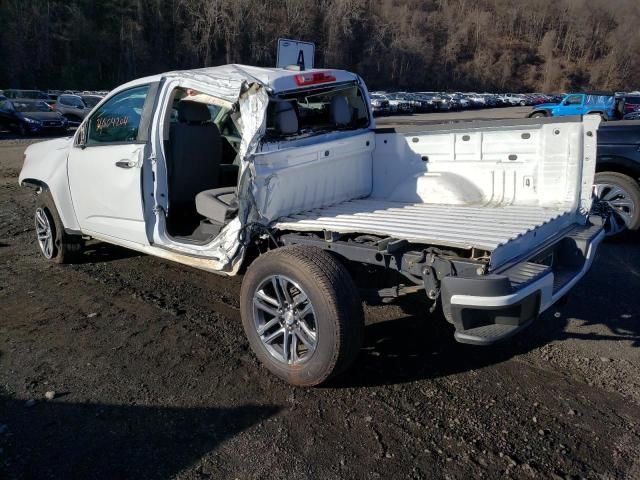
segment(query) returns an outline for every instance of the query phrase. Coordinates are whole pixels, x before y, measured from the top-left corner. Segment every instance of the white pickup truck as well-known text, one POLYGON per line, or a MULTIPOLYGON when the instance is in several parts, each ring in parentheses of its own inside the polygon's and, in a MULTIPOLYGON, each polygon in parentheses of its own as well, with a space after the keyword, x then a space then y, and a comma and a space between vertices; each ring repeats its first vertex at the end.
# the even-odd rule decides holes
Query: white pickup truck
POLYGON ((228 65, 197 70, 172 72, 136 80, 114 90, 91 111, 73 137, 33 144, 26 151, 19 183, 35 187, 39 194, 35 214, 37 239, 44 257, 55 262, 72 261, 89 237, 225 275, 245 272, 241 292, 241 318, 252 349, 271 372, 295 385, 317 385, 348 367, 358 354, 363 334, 362 292, 386 302, 406 294, 419 294, 441 304, 446 319, 454 325, 457 341, 482 345, 494 343, 521 331, 562 296, 588 271, 603 235, 600 218, 590 219, 598 118, 533 119, 431 126, 414 133, 375 128, 366 85, 356 74, 338 70, 299 71, 228 65))

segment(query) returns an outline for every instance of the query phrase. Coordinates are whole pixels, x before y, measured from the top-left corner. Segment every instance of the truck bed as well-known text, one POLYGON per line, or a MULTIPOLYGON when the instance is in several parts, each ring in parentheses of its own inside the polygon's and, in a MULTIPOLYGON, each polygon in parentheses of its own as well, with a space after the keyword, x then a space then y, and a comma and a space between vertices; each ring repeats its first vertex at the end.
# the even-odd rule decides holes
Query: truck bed
POLYGON ((548 235, 537 235, 541 228, 555 233, 573 222, 573 216, 561 209, 544 208, 536 206, 502 206, 494 207, 483 205, 470 206, 396 202, 367 198, 347 201, 334 205, 303 212, 279 219, 274 226, 280 230, 313 231, 331 230, 340 233, 353 233, 372 234, 408 240, 412 242, 467 249, 475 248, 492 252, 513 242, 526 241, 534 245, 537 237, 548 238, 548 235))

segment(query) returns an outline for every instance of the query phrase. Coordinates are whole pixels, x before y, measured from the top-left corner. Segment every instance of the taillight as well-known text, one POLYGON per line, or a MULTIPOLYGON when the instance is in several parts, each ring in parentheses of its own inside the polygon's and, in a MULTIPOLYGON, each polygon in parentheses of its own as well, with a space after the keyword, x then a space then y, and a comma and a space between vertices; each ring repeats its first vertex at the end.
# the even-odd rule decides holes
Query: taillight
POLYGON ((325 72, 310 72, 299 74, 294 76, 295 83, 299 86, 305 86, 324 83, 332 82, 336 81, 336 76, 325 72))

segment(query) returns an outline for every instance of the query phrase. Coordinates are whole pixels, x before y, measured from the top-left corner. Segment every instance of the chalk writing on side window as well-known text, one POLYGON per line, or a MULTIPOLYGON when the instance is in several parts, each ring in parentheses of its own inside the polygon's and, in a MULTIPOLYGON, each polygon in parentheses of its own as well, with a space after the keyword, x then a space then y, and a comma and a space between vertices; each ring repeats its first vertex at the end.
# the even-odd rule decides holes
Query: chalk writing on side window
POLYGON ((126 127, 129 123, 129 116, 121 116, 119 117, 101 117, 96 119, 96 130, 100 131, 104 129, 111 128, 126 127))

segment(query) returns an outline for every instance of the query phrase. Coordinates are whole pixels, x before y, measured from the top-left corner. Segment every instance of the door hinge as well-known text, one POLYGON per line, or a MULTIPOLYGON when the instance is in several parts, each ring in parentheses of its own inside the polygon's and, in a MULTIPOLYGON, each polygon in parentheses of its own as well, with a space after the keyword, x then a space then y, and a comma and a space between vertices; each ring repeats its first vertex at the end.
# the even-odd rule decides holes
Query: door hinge
POLYGON ((158 205, 155 205, 152 210, 155 215, 157 216, 161 214, 161 213, 166 214, 165 210, 162 206, 158 205))

